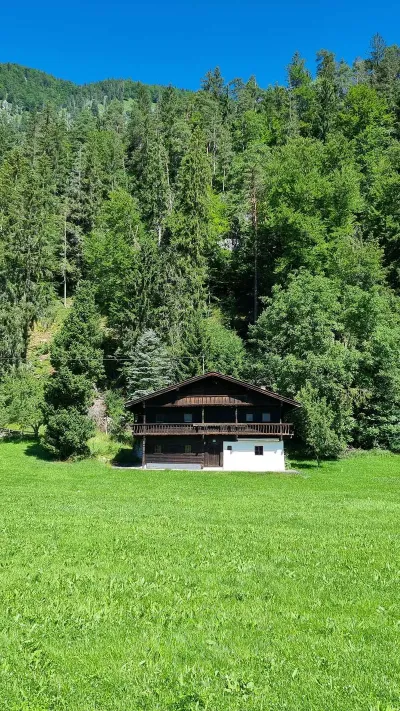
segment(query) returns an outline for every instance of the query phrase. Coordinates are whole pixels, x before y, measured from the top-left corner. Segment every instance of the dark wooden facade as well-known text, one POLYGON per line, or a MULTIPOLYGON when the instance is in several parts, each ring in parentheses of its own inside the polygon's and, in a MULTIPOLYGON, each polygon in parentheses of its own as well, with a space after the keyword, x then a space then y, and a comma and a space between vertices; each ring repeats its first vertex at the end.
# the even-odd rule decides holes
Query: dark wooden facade
POLYGON ((134 415, 135 421, 132 426, 132 433, 142 441, 142 464, 183 464, 216 467, 222 466, 222 453, 223 441, 233 441, 243 438, 276 438, 291 437, 293 433, 292 425, 288 421, 289 410, 298 406, 296 402, 271 391, 216 373, 207 373, 125 404, 134 415))

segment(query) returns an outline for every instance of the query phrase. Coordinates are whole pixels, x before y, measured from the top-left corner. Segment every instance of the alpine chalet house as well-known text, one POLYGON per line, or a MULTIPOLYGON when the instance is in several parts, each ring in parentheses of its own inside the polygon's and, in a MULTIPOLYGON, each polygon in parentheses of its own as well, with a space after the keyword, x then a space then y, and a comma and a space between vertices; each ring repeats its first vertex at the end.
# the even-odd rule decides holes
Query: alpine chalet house
POLYGON ((134 437, 141 440, 142 467, 154 469, 220 469, 228 471, 285 471, 284 438, 293 437, 293 426, 287 421, 291 409, 301 406, 297 402, 265 388, 252 385, 234 378, 214 372, 210 372, 184 381, 126 403, 127 408, 136 416, 132 429, 134 437))

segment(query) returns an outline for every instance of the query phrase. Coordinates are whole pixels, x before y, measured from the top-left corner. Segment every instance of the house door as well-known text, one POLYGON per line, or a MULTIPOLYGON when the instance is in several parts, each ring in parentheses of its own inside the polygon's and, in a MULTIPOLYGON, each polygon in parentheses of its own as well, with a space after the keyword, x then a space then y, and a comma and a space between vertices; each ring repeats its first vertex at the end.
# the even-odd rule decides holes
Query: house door
POLYGON ((222 467, 222 459, 223 455, 222 450, 222 440, 217 440, 212 438, 210 439, 205 439, 204 446, 204 467, 222 467))

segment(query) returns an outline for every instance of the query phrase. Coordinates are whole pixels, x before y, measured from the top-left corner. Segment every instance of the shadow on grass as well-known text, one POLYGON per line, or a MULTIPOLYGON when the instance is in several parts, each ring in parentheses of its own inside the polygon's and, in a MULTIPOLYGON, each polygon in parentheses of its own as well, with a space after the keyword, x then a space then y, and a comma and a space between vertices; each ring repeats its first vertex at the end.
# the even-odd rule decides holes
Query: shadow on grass
POLYGON ((296 460, 295 460, 291 462, 295 468, 300 470, 305 469, 310 469, 314 470, 321 469, 323 465, 323 462, 318 468, 318 464, 315 462, 296 460))
POLYGON ((26 444, 25 451, 25 455, 33 457, 43 460, 50 461, 54 459, 50 453, 45 449, 41 443, 30 434, 17 433, 9 436, 0 438, 0 442, 20 446, 22 442, 26 444))
MULTIPOLYGON (((59 461, 56 457, 49 452, 39 441, 34 439, 31 435, 21 434, 14 435, 0 438, 0 442, 6 442, 9 444, 20 445, 21 442, 26 443, 25 452, 26 456, 35 458, 42 461, 55 462, 59 461)), ((134 452, 131 447, 126 447, 122 446, 111 461, 111 465, 119 467, 136 467, 141 466, 141 461, 134 452)), ((89 455, 86 459, 90 459, 89 455)))
POLYGON ((48 461, 55 461, 55 459, 41 443, 35 440, 33 442, 31 439, 31 443, 27 447, 25 451, 26 455, 29 456, 34 457, 41 460, 48 461))
POLYGON ((135 454, 134 450, 130 447, 122 447, 117 453, 111 462, 112 465, 118 467, 136 467, 141 466, 141 460, 135 454))

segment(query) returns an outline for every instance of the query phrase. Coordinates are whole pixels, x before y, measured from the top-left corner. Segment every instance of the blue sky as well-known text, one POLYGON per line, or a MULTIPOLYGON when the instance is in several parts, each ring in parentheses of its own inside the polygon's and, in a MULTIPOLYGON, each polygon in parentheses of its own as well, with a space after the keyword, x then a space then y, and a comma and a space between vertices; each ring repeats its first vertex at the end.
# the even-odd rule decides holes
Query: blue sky
POLYGON ((254 73, 261 86, 285 81, 285 68, 296 49, 306 58, 309 68, 314 71, 316 50, 325 48, 336 52, 337 56, 350 62, 357 56, 364 56, 368 53, 371 36, 376 32, 382 34, 388 43, 400 42, 400 2, 393 0, 341 0, 322 2, 315 0, 207 0, 186 2, 182 0, 135 2, 131 0, 49 2, 22 0, 13 3, 0 0, 0 25, 1 29, 0 62, 14 62, 44 70, 57 76, 81 83, 112 77, 128 77, 148 83, 173 84, 180 87, 198 88, 200 79, 207 70, 219 64, 226 80, 239 76, 246 79, 254 73))

